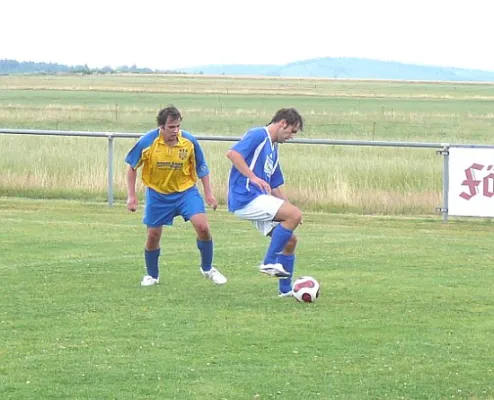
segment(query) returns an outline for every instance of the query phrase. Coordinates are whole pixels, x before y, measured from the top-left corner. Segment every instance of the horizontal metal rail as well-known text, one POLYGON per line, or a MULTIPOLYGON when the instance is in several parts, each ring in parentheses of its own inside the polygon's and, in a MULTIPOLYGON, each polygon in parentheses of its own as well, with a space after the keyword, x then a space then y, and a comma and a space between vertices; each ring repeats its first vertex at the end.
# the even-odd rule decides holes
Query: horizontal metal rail
MULTIPOLYGON (((343 140, 323 139, 299 139, 290 140, 288 143, 296 144, 325 145, 338 145, 361 146, 384 147, 426 148, 431 148, 436 149, 451 146, 446 143, 432 143, 410 142, 386 141, 343 140)), ((81 137, 130 138, 140 138, 144 133, 103 132, 74 131, 54 130, 24 129, 10 129, 0 128, 0 133, 7 134, 33 135, 81 137)), ((194 137, 199 140, 212 141, 223 141, 234 142, 238 141, 242 137, 230 136, 222 136, 203 134, 194 134, 194 137)))
MULTIPOLYGON (((449 163, 449 148, 453 147, 472 148, 494 148, 494 145, 461 144, 439 143, 413 142, 387 141, 345 140, 322 139, 299 138, 288 141, 289 144, 325 145, 340 146, 360 146, 383 147, 408 148, 422 148, 437 149, 436 153, 443 156, 443 206, 437 209, 441 211, 443 217, 443 221, 447 221, 448 217, 449 163)), ((55 130, 31 129, 20 129, 0 128, 0 134, 25 135, 64 136, 67 137, 97 137, 106 138, 108 142, 108 202, 109 206, 113 206, 113 168, 114 138, 140 138, 145 133, 103 132, 77 131, 55 130)), ((242 137, 234 136, 222 136, 203 134, 194 134, 197 140, 212 141, 237 142, 242 137)))

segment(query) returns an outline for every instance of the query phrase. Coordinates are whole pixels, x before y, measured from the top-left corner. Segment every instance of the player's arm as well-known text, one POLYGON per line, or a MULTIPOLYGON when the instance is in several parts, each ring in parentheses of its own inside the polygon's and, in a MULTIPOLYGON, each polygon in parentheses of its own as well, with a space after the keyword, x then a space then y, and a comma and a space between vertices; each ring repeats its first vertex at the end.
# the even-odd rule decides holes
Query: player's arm
POLYGON ((126 178, 127 188, 127 209, 133 212, 137 210, 138 201, 136 193, 137 169, 141 166, 147 157, 146 153, 149 146, 148 141, 149 143, 148 134, 146 137, 140 138, 138 142, 133 147, 126 156, 125 161, 129 166, 128 167, 126 178))
POLYGON ((194 148, 194 155, 195 159, 196 171, 197 175, 201 181, 204 191, 204 196, 207 203, 209 205, 215 210, 217 209, 218 203, 214 195, 210 179, 210 173, 209 168, 206 161, 204 153, 198 141, 190 134, 186 134, 188 138, 192 141, 194 148))
POLYGON ((232 163, 239 172, 250 180, 254 184, 258 186, 259 188, 267 193, 271 193, 271 188, 269 184, 255 175, 253 171, 250 169, 241 153, 237 152, 236 150, 230 149, 226 155, 227 157, 232 163))
POLYGON ((256 176, 252 170, 250 169, 242 155, 238 152, 232 149, 229 149, 226 155, 229 160, 230 158, 230 160, 237 170, 243 175, 249 179, 253 180, 256 176))
POLYGON ((129 165, 127 172, 127 206, 128 210, 133 212, 137 210, 138 200, 136 194, 136 189, 137 171, 133 167, 129 165))
POLYGON ((210 180, 210 174, 207 174, 200 178, 204 189, 204 194, 206 202, 215 210, 217 209, 218 203, 215 197, 214 197, 212 188, 210 180))

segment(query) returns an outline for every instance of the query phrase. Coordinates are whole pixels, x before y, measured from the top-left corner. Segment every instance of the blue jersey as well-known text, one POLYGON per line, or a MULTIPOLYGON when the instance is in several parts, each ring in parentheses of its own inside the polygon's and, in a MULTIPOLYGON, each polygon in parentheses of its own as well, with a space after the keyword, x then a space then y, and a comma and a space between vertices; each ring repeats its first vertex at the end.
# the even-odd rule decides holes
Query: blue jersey
MULTIPOLYGON (((241 154, 252 172, 259 178, 269 183, 272 189, 279 187, 284 183, 283 175, 279 164, 278 145, 272 143, 271 139, 265 127, 250 129, 231 149, 241 154)), ((237 170, 233 165, 229 176, 228 191, 228 207, 229 211, 233 212, 244 207, 258 196, 264 194, 258 186, 254 184, 246 177, 237 170)))

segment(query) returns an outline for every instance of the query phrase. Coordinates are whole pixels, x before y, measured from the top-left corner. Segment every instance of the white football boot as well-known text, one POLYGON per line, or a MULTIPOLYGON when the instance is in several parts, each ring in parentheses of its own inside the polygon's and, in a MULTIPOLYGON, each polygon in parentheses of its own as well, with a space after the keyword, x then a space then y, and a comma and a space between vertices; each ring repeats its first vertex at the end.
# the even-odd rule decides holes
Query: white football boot
POLYGON ((154 285, 159 284, 159 276, 158 278, 154 278, 151 276, 147 275, 145 276, 144 276, 141 282, 141 286, 150 286, 154 285))
POLYGON ((211 267, 212 268, 208 271, 203 271, 201 267, 200 270, 202 274, 205 278, 209 279, 218 285, 222 285, 226 283, 227 282, 227 278, 220 272, 215 268, 211 267))
POLYGON ((259 268, 260 272, 266 274, 270 276, 282 278, 287 278, 291 277, 291 274, 283 268, 282 264, 278 263, 273 263, 275 264, 261 264, 259 268))

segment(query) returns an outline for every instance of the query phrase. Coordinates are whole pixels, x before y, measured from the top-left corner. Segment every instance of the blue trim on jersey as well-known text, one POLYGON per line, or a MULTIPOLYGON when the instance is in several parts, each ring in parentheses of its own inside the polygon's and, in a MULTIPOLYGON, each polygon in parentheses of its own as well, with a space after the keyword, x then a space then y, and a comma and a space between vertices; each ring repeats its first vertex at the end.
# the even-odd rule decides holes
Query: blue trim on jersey
POLYGON ((140 164, 143 152, 150 147, 153 143, 159 136, 159 127, 145 134, 137 141, 133 147, 126 156, 125 161, 128 164, 135 170, 140 164))
MULTIPOLYGON (((129 152, 126 156, 125 161, 128 164, 135 170, 140 164, 143 152, 150 147, 159 136, 159 127, 142 136, 129 152)), ((187 131, 181 130, 182 137, 193 143, 196 165, 196 172, 200 180, 202 178, 210 173, 205 157, 204 153, 198 141, 192 134, 187 131)))
MULTIPOLYGON (((271 188, 275 189, 284 183, 284 178, 279 164, 278 145, 272 143, 271 139, 265 127, 258 127, 250 130, 243 136, 241 140, 231 147, 231 149, 241 154, 248 166, 253 171, 255 175, 270 184, 271 188)), ((249 179, 242 174, 232 165, 229 177, 228 190, 228 207, 229 211, 233 212, 244 207, 258 196, 264 194, 259 187, 251 183, 249 179)))
POLYGON ((192 142, 194 147, 194 151, 196 164, 196 172, 199 179, 209 174, 209 169, 205 159, 204 153, 196 138, 188 132, 183 130, 181 131, 182 137, 192 142))

